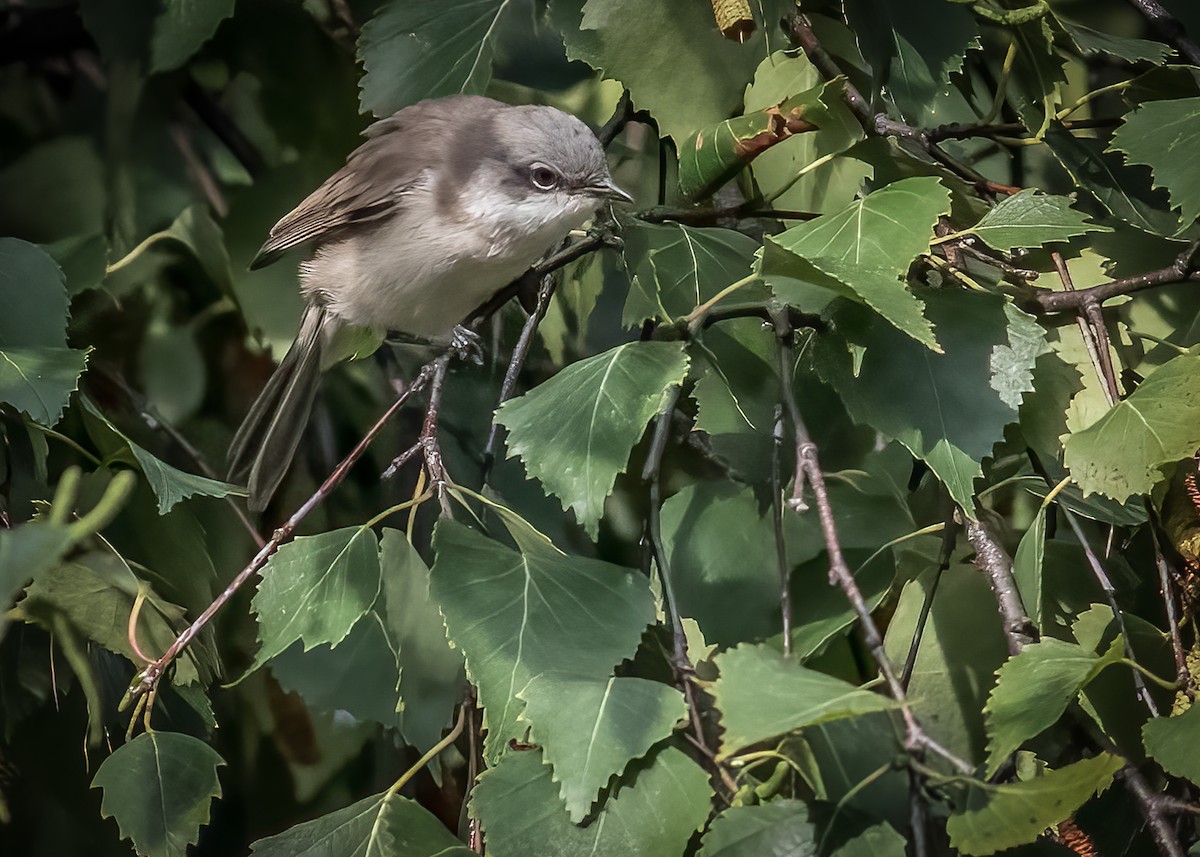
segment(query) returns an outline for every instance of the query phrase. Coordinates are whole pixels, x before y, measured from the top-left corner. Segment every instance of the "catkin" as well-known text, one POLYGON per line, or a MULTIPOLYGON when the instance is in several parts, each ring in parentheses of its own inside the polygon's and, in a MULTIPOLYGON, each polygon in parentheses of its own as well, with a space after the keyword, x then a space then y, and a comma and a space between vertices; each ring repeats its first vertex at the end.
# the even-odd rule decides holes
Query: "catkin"
POLYGON ((719 29, 725 37, 740 43, 745 41, 754 31, 756 26, 748 0, 711 0, 716 22, 719 29))

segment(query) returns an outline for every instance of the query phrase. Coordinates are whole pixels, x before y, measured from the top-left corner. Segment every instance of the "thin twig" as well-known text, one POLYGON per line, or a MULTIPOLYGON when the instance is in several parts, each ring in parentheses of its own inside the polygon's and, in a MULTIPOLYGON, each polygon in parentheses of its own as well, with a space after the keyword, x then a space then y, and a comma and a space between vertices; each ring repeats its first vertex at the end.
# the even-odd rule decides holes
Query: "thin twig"
POLYGON ((1148 289, 1200 278, 1200 274, 1196 270, 1197 255, 1200 251, 1200 241, 1194 241, 1182 252, 1171 265, 1132 277, 1120 279, 1088 288, 1071 291, 1037 290, 1025 304, 1025 308, 1037 313, 1074 311, 1090 302, 1099 304, 1114 297, 1131 294, 1148 289))
POLYGON ((430 392, 426 411, 419 438, 425 461, 425 466, 431 485, 435 491, 443 517, 452 517, 452 511, 447 494, 447 489, 452 483, 445 469, 440 446, 438 427, 439 412, 443 394, 448 365, 452 355, 445 354, 432 361, 433 368, 429 384, 430 392))
POLYGON ((790 585, 790 571, 783 525, 783 488, 781 482, 781 456, 785 425, 782 405, 776 405, 772 438, 771 481, 772 518, 780 584, 780 605, 782 621, 783 652, 786 657, 792 655, 792 626, 793 622, 790 585))
MULTIPOLYGON (((1000 123, 975 125, 949 124, 926 129, 925 133, 930 142, 939 142, 945 140, 957 140, 998 135, 1010 136, 1027 133, 1026 126, 1022 123, 1000 123)), ((1083 130, 1112 128, 1120 124, 1124 117, 1109 117, 1080 120, 1064 120, 1060 124, 1068 130, 1083 130)))
POLYGON ((1164 605, 1176 668, 1177 679, 1182 687, 1189 687, 1191 683, 1190 674, 1187 667, 1185 650, 1184 650, 1169 567, 1158 536, 1158 527, 1153 515, 1153 508, 1147 498, 1146 504, 1151 514, 1151 519, 1154 524, 1150 529, 1155 556, 1156 569, 1158 573, 1160 590, 1164 605))
MULTIPOLYGON (((1093 300, 1084 302, 1079 308, 1077 322, 1098 376, 1103 383, 1110 406, 1115 404, 1121 397, 1111 355, 1111 347, 1100 304, 1093 300)), ((1075 287, 1067 265, 1061 253, 1053 250, 1051 257, 1066 292, 1075 292, 1075 287)))
POLYGON ((907 692, 911 680, 926 625, 940 581, 950 565, 960 526, 958 522, 957 509, 947 495, 946 500, 948 508, 942 531, 942 539, 938 563, 933 578, 925 595, 901 675, 901 683, 907 692))
POLYGON ((245 583, 265 566, 269 558, 285 543, 291 540, 295 530, 304 519, 333 492, 388 422, 404 405, 412 395, 422 389, 431 378, 439 358, 423 367, 411 385, 399 396, 315 491, 272 536, 245 567, 187 629, 182 632, 162 656, 144 669, 129 692, 130 698, 136 698, 155 688, 167 668, 178 655, 245 583))

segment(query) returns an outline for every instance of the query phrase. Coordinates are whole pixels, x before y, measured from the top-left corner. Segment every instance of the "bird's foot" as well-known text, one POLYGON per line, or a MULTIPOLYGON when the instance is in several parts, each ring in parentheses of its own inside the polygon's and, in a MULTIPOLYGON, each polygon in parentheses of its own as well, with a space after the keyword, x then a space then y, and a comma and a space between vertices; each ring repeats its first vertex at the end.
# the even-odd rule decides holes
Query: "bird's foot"
POLYGON ((452 331, 450 344, 458 360, 469 361, 480 366, 484 364, 482 340, 478 333, 459 324, 452 331))

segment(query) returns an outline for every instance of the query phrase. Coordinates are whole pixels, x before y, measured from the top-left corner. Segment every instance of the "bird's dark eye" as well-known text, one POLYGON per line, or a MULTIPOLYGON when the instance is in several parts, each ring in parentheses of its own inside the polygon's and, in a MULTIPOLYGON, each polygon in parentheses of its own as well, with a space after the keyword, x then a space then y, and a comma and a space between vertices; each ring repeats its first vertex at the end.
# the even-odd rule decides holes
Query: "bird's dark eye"
POLYGON ((545 191, 553 190, 558 185, 560 178, 557 172, 551 168, 543 164, 538 163, 533 165, 530 172, 530 179, 533 185, 540 190, 545 191))

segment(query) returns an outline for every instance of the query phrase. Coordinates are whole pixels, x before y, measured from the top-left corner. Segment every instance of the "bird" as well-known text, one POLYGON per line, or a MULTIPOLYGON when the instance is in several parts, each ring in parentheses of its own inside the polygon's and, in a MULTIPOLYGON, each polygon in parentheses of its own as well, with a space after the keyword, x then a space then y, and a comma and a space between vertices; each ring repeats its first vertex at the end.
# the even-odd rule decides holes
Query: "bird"
POLYGON ((339 362, 368 354, 393 332, 413 341, 462 344, 463 321, 591 218, 606 200, 633 200, 613 182, 603 147, 591 129, 578 118, 547 105, 509 105, 482 96, 460 95, 420 101, 366 127, 365 141, 349 154, 345 164, 273 226, 250 266, 252 270, 271 264, 293 249, 308 251, 299 265, 300 290, 306 304, 296 338, 248 412, 231 443, 228 456, 230 481, 245 479, 250 510, 263 511, 278 488, 302 439, 323 372, 339 362))

